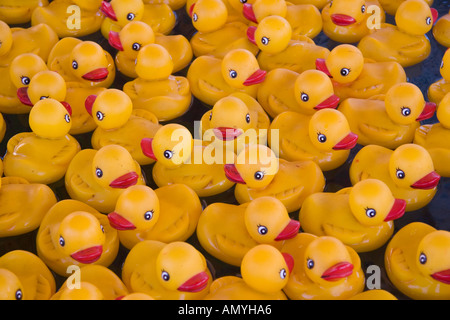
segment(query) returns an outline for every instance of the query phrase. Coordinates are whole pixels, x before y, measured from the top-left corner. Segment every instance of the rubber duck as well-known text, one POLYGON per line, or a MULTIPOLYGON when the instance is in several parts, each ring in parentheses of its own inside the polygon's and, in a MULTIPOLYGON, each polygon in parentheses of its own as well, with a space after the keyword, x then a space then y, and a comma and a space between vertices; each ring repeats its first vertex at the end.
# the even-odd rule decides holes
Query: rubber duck
POLYGON ((87 111, 93 118, 97 126, 91 137, 91 144, 94 149, 98 150, 104 146, 111 144, 116 144, 125 148, 140 165, 147 165, 155 162, 143 154, 140 145, 140 141, 144 138, 152 138, 156 132, 161 126, 156 116, 147 110, 141 109, 133 109, 133 105, 129 96, 121 90, 112 88, 103 91, 97 96, 91 96, 86 105, 87 111))
POLYGON ((335 93, 342 101, 348 98, 369 98, 373 96, 386 93, 389 88, 395 84, 407 81, 405 70, 399 63, 394 61, 386 62, 376 62, 364 58, 362 53, 356 46, 349 44, 341 44, 332 49, 330 53, 326 59, 318 59, 316 62, 316 69, 324 72, 332 78, 335 93))
POLYGON ((373 145, 369 145, 362 148, 355 156, 349 168, 349 174, 352 185, 356 184, 359 181, 369 178, 378 179, 387 184, 395 198, 406 200, 406 212, 417 210, 427 205, 433 198, 436 192, 440 177, 435 171, 432 159, 430 155, 426 149, 416 144, 408 143, 400 146, 393 150, 381 146, 373 145))
POLYGON ((292 111, 286 111, 278 115, 272 122, 269 128, 269 146, 275 150, 279 157, 288 161, 313 161, 319 166, 322 171, 329 171, 338 168, 346 162, 350 154, 351 149, 356 146, 358 139, 358 135, 352 132, 345 115, 339 111, 331 108, 319 110, 312 116, 308 116, 292 111), (273 140, 271 134, 276 130, 279 140, 275 140, 276 144, 273 144, 273 140))
POLYGON ((369 58, 379 62, 386 61, 395 61, 399 63, 404 67, 408 67, 419 63, 425 60, 431 54, 431 45, 429 40, 426 35, 432 28, 437 19, 438 13, 436 9, 430 8, 424 0, 410 0, 402 2, 395 14, 395 20, 396 24, 383 24, 377 29, 362 38, 358 43, 358 47, 366 58, 369 58))
POLYGON ((381 300, 385 301, 392 300, 398 300, 398 298, 388 291, 383 289, 371 289, 357 294, 349 298, 349 300, 381 300))
POLYGON ((303 231, 319 236, 331 236, 337 238, 357 252, 367 252, 375 250, 384 245, 391 237, 394 232, 394 220, 403 216, 406 206, 406 201, 402 199, 395 199, 389 187, 379 179, 366 179, 358 182, 352 187, 342 189, 335 193, 329 192, 315 193, 306 198, 299 212, 299 218, 303 231))
POLYGON ((21 177, 31 183, 51 184, 63 178, 71 160, 78 152, 81 148, 77 140, 68 133, 71 125, 70 110, 68 111, 64 105, 53 99, 49 98, 38 101, 31 110, 29 116, 29 125, 32 131, 30 132, 21 132, 16 134, 9 139, 7 143, 7 150, 3 160, 4 170, 5 177, 21 177))
POLYGON ((390 149, 394 149, 405 143, 412 143, 416 129, 420 126, 420 122, 430 118, 435 114, 436 104, 431 102, 425 102, 422 92, 417 86, 412 83, 406 82, 395 84, 389 89, 387 93, 367 99, 347 98, 339 105, 338 110, 342 112, 348 120, 351 130, 359 135, 358 144, 363 145, 376 144, 390 149))
POLYGON ((200 101, 207 105, 212 106, 220 99, 234 92, 240 91, 246 93, 256 99, 256 95, 258 88, 258 84, 263 83, 266 73, 260 67, 256 57, 250 51, 243 49, 233 49, 226 54, 223 59, 205 55, 195 58, 189 67, 186 76, 189 81, 192 95, 200 101))
POLYGON ((450 92, 450 51, 448 48, 442 58, 439 71, 442 78, 436 81, 429 86, 428 90, 427 95, 430 101, 439 104, 440 102, 447 93, 450 92))
POLYGON ((338 300, 347 299, 357 294, 362 292, 365 286, 365 278, 364 273, 361 267, 361 259, 356 251, 343 243, 337 238, 330 236, 318 236, 305 232, 301 232, 296 237, 285 242, 280 252, 290 254, 294 260, 294 267, 290 276, 287 284, 283 289, 290 300, 338 300))
MULTIPOLYGON (((1 113, 0 114, 0 142, 4 140, 2 139, 5 137, 7 126, 5 119, 1 113)), ((4 170, 2 169, 1 169, 2 172, 4 170)), ((3 168, 3 164, 2 167, 3 168)))
POLYGON ((149 295, 143 293, 137 292, 133 293, 131 293, 122 297, 119 299, 116 300, 155 300, 154 298, 149 295))
POLYGON ((288 254, 283 254, 273 246, 264 244, 260 244, 250 249, 244 256, 240 265, 241 277, 235 276, 225 276, 217 279, 211 284, 210 292, 203 300, 288 300, 285 294, 282 290, 287 283, 289 277, 293 267, 293 258, 288 254))
POLYGON ((323 25, 322 29, 325 35, 332 40, 341 43, 357 43, 365 36, 370 33, 373 28, 369 19, 372 15, 374 6, 378 7, 374 14, 379 14, 378 18, 380 23, 385 22, 385 14, 378 0, 332 0, 321 11, 322 15, 323 25))
POLYGON ((175 241, 168 244, 153 240, 144 240, 135 245, 129 252, 124 262, 122 270, 122 279, 130 292, 139 292, 150 295, 156 300, 199 300, 204 298, 208 293, 212 280, 212 276, 207 266, 205 256, 192 245, 183 241, 175 241))
POLYGON ((104 17, 100 9, 102 0, 55 0, 50 2, 47 6, 38 6, 33 12, 31 18, 31 24, 34 25, 41 23, 48 24, 57 33, 60 38, 67 37, 81 37, 90 35, 100 30, 104 17))
POLYGON ((172 75, 173 71, 173 61, 168 51, 162 46, 158 44, 148 44, 139 51, 136 61, 136 66, 135 68, 138 78, 125 83, 122 90, 131 98, 134 108, 147 110, 153 113, 157 117, 159 121, 167 121, 172 120, 181 116, 189 110, 192 100, 192 95, 190 89, 190 83, 186 77, 172 75))
POLYGON ((203 210, 197 225, 196 234, 201 246, 210 254, 220 260, 228 264, 239 267, 243 261, 245 254, 254 247, 260 244, 268 244, 280 249, 284 240, 294 237, 299 232, 300 222, 290 218, 285 207, 281 201, 274 197, 266 196, 252 200, 248 203, 238 205, 216 202, 209 205, 203 210))
POLYGON ((52 206, 43 219, 38 230, 36 241, 37 254, 53 272, 61 276, 67 278, 73 271, 68 266, 76 266, 81 267, 90 264, 97 264, 107 267, 113 262, 117 255, 119 248, 119 239, 116 230, 111 227, 106 216, 85 203, 71 199, 63 199, 52 206))
POLYGON ((416 300, 448 300, 450 296, 450 287, 449 274, 450 262, 447 254, 450 243, 450 235, 448 231, 444 230, 438 230, 428 224, 421 222, 412 222, 397 231, 389 243, 386 249, 384 259, 386 268, 386 272, 390 280, 396 288, 409 297, 416 300))
POLYGON ((84 149, 78 152, 69 164, 65 177, 65 186, 68 193, 71 198, 86 203, 102 213, 108 213, 113 211, 118 197, 128 187, 138 184, 145 184, 145 179, 141 171, 140 165, 134 160, 129 152, 124 147, 114 144, 103 146, 100 150, 90 149, 84 149))
MULTIPOLYGON (((390 15, 395 16, 396 12, 398 8, 402 3, 406 1, 407 0, 379 0, 380 3, 383 9, 386 13, 390 15)), ((432 0, 425 0, 426 3, 431 7, 434 1, 432 0)))
POLYGON ((322 10, 324 6, 328 4, 329 1, 327 0, 294 0, 293 3, 298 4, 312 4, 318 8, 320 10, 322 10))
POLYGON ((10 25, 25 24, 30 22, 32 13, 37 7, 41 7, 48 6, 49 4, 48 0, 34 0, 22 1, 19 3, 13 0, 3 1, 0 7, 0 20, 10 25))
POLYGON ((110 45, 119 51, 115 57, 115 61, 117 70, 126 76, 132 78, 137 78, 138 76, 135 70, 135 62, 137 58, 139 50, 147 44, 156 43, 161 45, 166 48, 173 60, 173 74, 187 67, 192 60, 193 54, 190 44, 186 37, 180 34, 174 35, 168 35, 156 34, 149 25, 141 21, 132 21, 124 26, 119 32, 110 31, 108 40, 110 45))
POLYGON ((447 160, 450 156, 450 146, 449 142, 450 134, 450 92, 448 92, 441 101, 437 110, 436 114, 438 122, 431 124, 424 124, 417 128, 415 132, 413 143, 417 144, 427 149, 433 161, 436 172, 441 176, 446 177, 450 177, 450 171, 447 160))
POLYGON ((235 197, 238 203, 242 204, 263 196, 271 196, 277 198, 285 205, 288 212, 293 212, 299 210, 305 198, 312 193, 323 191, 325 184, 325 179, 322 171, 318 165, 313 161, 309 160, 292 162, 277 158, 274 151, 265 145, 249 144, 238 154, 234 163, 229 163, 224 166, 226 176, 229 180, 237 183, 235 189, 235 197))
POLYGON ((173 184, 152 190, 149 186, 138 185, 130 187, 121 194, 117 200, 114 212, 108 213, 108 218, 112 227, 118 230, 119 237, 120 241, 126 248, 130 249, 137 243, 144 240, 155 240, 167 243, 175 241, 186 241, 195 231, 202 210, 202 206, 196 193, 189 187, 183 184, 173 184))
POLYGON ((435 40, 440 44, 445 47, 449 48, 450 46, 450 31, 449 33, 450 25, 450 11, 446 14, 439 18, 433 27, 432 30, 433 35, 435 40))
POLYGON ((257 93, 257 100, 268 114, 273 118, 286 111, 293 111, 310 116, 318 110, 325 108, 336 108, 339 103, 339 98, 334 93, 333 83, 329 77, 321 71, 313 69, 307 70, 300 73, 284 68, 275 68, 268 72, 265 80, 260 86, 257 93))
POLYGON ((76 286, 64 286, 49 300, 56 300, 75 301, 80 300, 84 301, 93 300, 97 301, 100 300, 105 300, 102 293, 99 288, 92 284, 84 281, 80 281, 76 286))
POLYGON ((196 192, 199 197, 208 197, 222 193, 234 186, 234 182, 230 181, 226 176, 224 170, 224 163, 233 162, 235 157, 234 151, 226 150, 224 154, 222 148, 217 148, 205 146, 201 140, 193 139, 192 135, 188 129, 182 125, 174 123, 170 123, 161 127, 156 133, 153 139, 143 139, 141 142, 142 151, 149 157, 157 161, 153 166, 152 171, 153 182, 159 187, 175 184, 186 184, 196 192))

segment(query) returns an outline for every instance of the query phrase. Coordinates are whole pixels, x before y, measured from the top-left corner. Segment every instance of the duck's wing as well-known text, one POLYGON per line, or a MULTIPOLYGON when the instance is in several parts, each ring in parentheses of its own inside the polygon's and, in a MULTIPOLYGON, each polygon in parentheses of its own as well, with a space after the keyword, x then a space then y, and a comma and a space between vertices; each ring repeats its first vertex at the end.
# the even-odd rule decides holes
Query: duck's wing
POLYGON ((52 163, 59 165, 65 165, 69 163, 78 152, 81 148, 78 142, 73 138, 69 136, 66 137, 68 137, 68 141, 60 146, 60 148, 56 150, 51 159, 52 163))

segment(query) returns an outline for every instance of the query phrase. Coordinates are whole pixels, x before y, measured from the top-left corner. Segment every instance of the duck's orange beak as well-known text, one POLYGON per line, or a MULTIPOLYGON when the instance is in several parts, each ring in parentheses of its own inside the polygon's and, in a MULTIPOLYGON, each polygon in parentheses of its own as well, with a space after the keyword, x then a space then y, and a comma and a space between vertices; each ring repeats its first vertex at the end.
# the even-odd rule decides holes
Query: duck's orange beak
POLYGON ((327 66, 326 67, 326 63, 325 59, 319 58, 317 58, 315 63, 316 65, 316 69, 323 72, 331 78, 332 78, 332 76, 327 66))
POLYGON ((321 278, 328 281, 336 281, 349 276, 352 274, 353 270, 353 264, 352 264, 348 262, 341 262, 336 264, 328 269, 322 274, 321 278))
POLYGON ((235 165, 233 164, 225 164, 224 167, 226 177, 231 181, 237 183, 245 184, 246 183, 241 176, 237 170, 235 165))
POLYGON ((249 26, 247 29, 246 33, 247 35, 248 40, 255 45, 256 45, 255 36, 256 26, 249 26))
POLYGON ((117 21, 117 17, 113 8, 112 7, 111 3, 107 1, 102 1, 101 8, 102 13, 107 17, 114 21, 117 21))
POLYGON ((115 212, 112 212, 107 215, 109 221, 111 226, 112 227, 117 230, 132 230, 136 229, 135 225, 123 217, 119 214, 115 212))
POLYGON ((97 97, 97 95, 90 95, 86 98, 85 103, 85 108, 90 115, 92 116, 92 111, 93 105, 97 97))
POLYGON ((248 86, 257 84, 262 83, 265 79, 266 73, 268 73, 264 70, 259 69, 256 71, 246 79, 243 83, 243 85, 248 86))
POLYGON ((331 19, 334 24, 340 26, 348 26, 353 24, 356 23, 356 19, 348 15, 342 14, 333 14, 332 16, 331 14, 331 19))
POLYGON ((402 199, 395 199, 394 203, 390 211, 384 220, 385 222, 397 219, 403 216, 405 212, 406 206, 406 201, 402 199))
POLYGON ((294 265, 294 258, 288 253, 282 253, 283 256, 288 267, 290 273, 292 272, 294 265))
POLYGON ((228 127, 219 127, 213 129, 215 136, 221 140, 228 141, 236 139, 237 137, 243 133, 242 130, 228 127))
POLYGON ((291 219, 287 225, 278 235, 275 239, 277 241, 279 241, 293 238, 294 237, 298 234, 300 226, 300 222, 293 219, 291 219))
POLYGON ((434 114, 436 110, 437 107, 435 103, 431 102, 426 102, 426 103, 422 112, 416 120, 419 121, 425 120, 431 118, 434 114))
POLYGON ((119 33, 115 31, 110 31, 108 37, 108 41, 111 46, 117 50, 122 51, 124 50, 120 38, 119 33))
POLYGON ((81 263, 88 264, 93 263, 99 259, 102 253, 103 249, 104 248, 101 245, 95 246, 85 249, 81 250, 71 255, 72 258, 77 261, 81 263))
POLYGON ((449 283, 450 285, 450 269, 448 269, 446 270, 434 273, 430 276, 434 279, 448 285, 449 283))
POLYGON ((255 22, 253 23, 258 23, 253 9, 252 4, 249 3, 245 3, 243 6, 243 13, 244 17, 250 21, 255 22))
POLYGON ((139 176, 136 172, 130 172, 128 173, 123 175, 111 182, 109 186, 113 188, 116 188, 125 189, 136 184, 138 180, 139 176))
POLYGON ((29 106, 33 106, 33 105, 28 95, 27 90, 28 92, 28 87, 22 87, 17 90, 17 96, 20 102, 25 105, 29 106))
POLYGON ((434 171, 433 171, 414 183, 414 184, 410 186, 415 189, 432 189, 437 186, 441 177, 439 174, 434 171))
POLYGON ((103 81, 108 77, 109 73, 109 72, 107 68, 100 68, 96 69, 83 75, 82 78, 89 81, 96 82, 101 82, 103 81))
POLYGON ((180 286, 178 288, 179 291, 188 292, 198 292, 204 290, 208 284, 209 278, 208 274, 205 272, 200 272, 194 276, 189 279, 180 286))
POLYGON ((328 108, 332 108, 336 109, 339 103, 340 99, 337 95, 334 94, 330 96, 330 97, 323 101, 321 103, 314 107, 315 110, 319 110, 328 108))
POLYGON ((354 148, 357 143, 358 139, 358 135, 354 133, 351 132, 333 147, 333 150, 348 150, 354 148))
POLYGON ((153 139, 151 138, 143 138, 141 141, 141 149, 144 155, 154 160, 158 160, 157 159, 153 151, 152 144, 153 139))

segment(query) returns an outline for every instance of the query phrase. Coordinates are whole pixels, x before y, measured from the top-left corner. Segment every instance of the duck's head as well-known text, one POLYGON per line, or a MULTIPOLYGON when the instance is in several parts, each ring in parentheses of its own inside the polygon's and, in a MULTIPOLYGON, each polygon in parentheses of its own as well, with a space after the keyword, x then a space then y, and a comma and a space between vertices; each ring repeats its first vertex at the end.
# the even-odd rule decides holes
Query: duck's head
POLYGON ((251 201, 245 210, 245 224, 248 231, 252 238, 256 240, 257 242, 270 244, 274 241, 283 241, 294 237, 298 234, 300 226, 299 222, 289 217, 289 214, 286 208, 281 201, 274 197, 265 196, 263 197, 259 197, 251 201))
POLYGON ((255 56, 249 51, 245 49, 233 49, 226 54, 223 59, 221 65, 222 74, 226 83, 228 83, 231 87, 239 89, 245 88, 247 86, 258 84, 264 81, 266 73, 266 71, 260 69, 259 64, 255 56))
POLYGON ((193 25, 196 30, 200 32, 205 33, 212 32, 217 30, 224 26, 228 18, 228 11, 223 1, 219 0, 199 0, 190 6, 189 13, 193 25))
POLYGON ((206 260, 196 248, 186 242, 176 241, 168 244, 161 250, 156 259, 156 270, 158 279, 163 286, 169 290, 176 290, 184 292, 198 292, 204 290, 208 285, 210 278, 207 272, 206 260))
POLYGON ((247 285, 260 292, 267 293, 274 293, 280 291, 287 284, 289 277, 294 265, 294 259, 290 254, 281 252, 273 246, 265 244, 260 244, 250 249, 243 257, 240 268, 242 278, 247 285))
POLYGON ((85 105, 87 111, 93 118, 97 126, 105 130, 119 128, 127 123, 131 115, 133 109, 133 105, 130 97, 121 90, 112 88, 102 91, 98 96, 92 96, 86 100, 85 105))
POLYGON ((23 53, 14 58, 10 65, 9 71, 11 80, 15 87, 19 89, 19 88, 26 87, 30 84, 32 77, 41 71, 48 70, 48 68, 45 62, 41 57, 36 54, 32 53, 23 53))
POLYGON ((260 189, 266 187, 273 179, 279 168, 279 160, 271 149, 265 145, 255 144, 245 145, 243 150, 239 152, 234 164, 225 164, 224 168, 226 176, 229 180, 233 182, 245 184, 250 188, 260 189))
POLYGON ((281 52, 286 49, 292 37, 292 28, 289 22, 283 17, 276 15, 272 15, 264 18, 260 21, 256 27, 252 26, 248 27, 247 32, 248 39, 257 46, 261 51, 272 54, 281 52))
POLYGON ((408 143, 410 144, 403 144, 394 150, 390 158, 388 167, 390 176, 396 185, 403 188, 426 189, 434 189, 438 184, 441 176, 435 172, 432 158, 426 149, 416 144, 408 143))
POLYGON ((105 81, 109 74, 108 65, 108 61, 105 53, 102 47, 98 43, 91 41, 82 41, 74 47, 70 55, 70 60, 72 73, 79 79, 95 83, 105 81))
POLYGON ((305 272, 312 282, 325 286, 333 286, 353 274, 353 267, 351 256, 346 246, 339 239, 329 236, 321 236, 309 243, 305 251, 304 259, 303 260, 305 272))
POLYGON ((127 149, 118 145, 113 144, 104 146, 97 151, 92 162, 92 171, 96 181, 100 185, 106 188, 110 188, 125 189, 138 183, 139 175, 136 171, 136 163, 127 149))
POLYGON ((285 17, 287 13, 287 4, 285 0, 256 0, 253 4, 249 3, 244 3, 243 8, 243 14, 245 18, 252 22, 257 23, 261 21, 266 17, 272 15, 283 17, 285 17))
POLYGON ((422 92, 416 85, 408 82, 396 84, 389 89, 385 96, 385 103, 386 111, 391 119, 395 122, 402 125, 408 125, 413 123, 416 121, 422 121, 430 118, 434 115, 436 108, 436 104, 431 102, 425 102, 422 92))
POLYGON ((101 6, 101 10, 106 17, 112 20, 121 27, 124 27, 128 23, 134 21, 140 21, 144 14, 144 4, 142 0, 110 0, 112 1, 103 0, 101 6))
POLYGON ((65 100, 67 91, 66 83, 63 77, 57 72, 48 70, 44 70, 39 72, 32 77, 30 82, 28 86, 24 86, 19 88, 17 92, 18 97, 21 102, 26 105, 33 106, 40 100, 49 98, 54 99, 61 102, 65 100))
POLYGON ((86 10, 89 11, 96 11, 100 9, 101 8, 102 0, 72 0, 73 3, 81 8, 86 10))
POLYGON ((39 100, 30 111, 29 116, 29 124, 31 129, 37 136, 48 139, 55 139, 63 137, 71 130, 71 111, 66 108, 63 104, 56 100, 50 98, 48 99, 39 100))
POLYGON ((374 226, 382 224, 384 222, 395 220, 403 216, 406 206, 406 201, 402 199, 396 199, 387 185, 379 179, 364 179, 355 184, 351 189, 349 195, 349 205, 354 216, 361 224, 369 226, 374 226))
POLYGON ((118 198, 114 212, 108 214, 108 218, 112 227, 118 230, 150 230, 158 220, 160 212, 160 206, 158 197, 154 190, 147 186, 143 185, 137 185, 127 188, 118 198))
POLYGON ((9 270, 4 268, 0 268, 0 300, 20 300, 24 299, 23 286, 19 278, 13 272, 9 270))
POLYGON ((323 72, 318 70, 306 70, 298 76, 294 84, 294 90, 295 98, 302 112, 312 114, 321 109, 328 108, 336 108, 338 105, 340 100, 338 96, 334 94, 334 89, 330 77, 323 72))
POLYGON ((330 2, 329 7, 329 11, 330 17, 332 21, 335 25, 344 27, 359 23, 365 18, 366 12, 366 0, 334 0, 330 2))
POLYGON ((83 281, 79 282, 79 287, 69 288, 68 286, 63 289, 59 297, 59 300, 103 300, 105 295, 100 291, 98 287, 91 283, 83 281))
POLYGON ((311 116, 309 123, 309 134, 312 144, 319 150, 327 151, 338 150, 349 150, 356 146, 358 139, 358 135, 352 132, 351 131, 346 116, 337 110, 328 108, 319 110, 311 116))
POLYGON ((450 247, 450 232, 443 230, 436 230, 426 235, 420 242, 417 250, 416 257, 417 265, 422 274, 435 280, 450 286, 450 258, 448 254, 448 251, 450 247))
POLYGON ((155 43, 155 34, 151 26, 144 22, 140 21, 132 21, 124 26, 119 32, 114 31, 110 31, 108 40, 110 45, 117 50, 123 52, 128 58, 132 59, 136 59, 139 51, 143 47, 148 44, 155 43))
POLYGON ((396 12, 395 17, 395 21, 398 28, 406 33, 419 36, 425 34, 431 30, 434 24, 438 18, 438 10, 429 7, 428 3, 423 0, 408 0, 401 3, 396 12))
POLYGON ((364 64, 364 58, 360 50, 355 46, 348 44, 341 44, 334 48, 330 53, 326 59, 316 59, 316 68, 325 73, 337 82, 343 84, 352 82, 356 80, 362 72, 364 64))
POLYGON ((255 0, 227 0, 228 4, 238 13, 242 13, 243 12, 243 8, 246 3, 247 3, 251 4, 255 2, 255 0))
POLYGON ((173 72, 174 64, 171 56, 169 52, 162 46, 158 44, 148 44, 140 49, 137 56, 135 70, 139 78, 152 81, 153 80, 165 79, 169 77, 173 72))
POLYGON ((444 127, 448 129, 450 129, 450 93, 447 93, 442 99, 437 110, 436 115, 439 122, 444 127))
POLYGON ((12 46, 13 42, 12 33, 10 28, 8 24, 3 21, 0 20, 0 56, 7 54, 10 50, 12 46))
POLYGON ((180 124, 171 123, 165 125, 158 129, 153 138, 144 138, 141 142, 141 147, 144 154, 149 157, 157 161, 162 163, 165 167, 172 168, 176 167, 184 163, 190 159, 193 146, 193 139, 192 135, 188 129, 180 124))
POLYGON ((104 229, 97 218, 93 214, 83 211, 76 211, 67 215, 61 222, 55 234, 54 234, 57 250, 65 256, 69 256, 73 259, 80 263, 87 264, 94 263, 100 258, 103 251, 103 247, 105 242, 105 234, 104 229))
POLYGON ((450 49, 447 49, 441 61, 440 69, 440 73, 444 80, 450 81, 450 49))

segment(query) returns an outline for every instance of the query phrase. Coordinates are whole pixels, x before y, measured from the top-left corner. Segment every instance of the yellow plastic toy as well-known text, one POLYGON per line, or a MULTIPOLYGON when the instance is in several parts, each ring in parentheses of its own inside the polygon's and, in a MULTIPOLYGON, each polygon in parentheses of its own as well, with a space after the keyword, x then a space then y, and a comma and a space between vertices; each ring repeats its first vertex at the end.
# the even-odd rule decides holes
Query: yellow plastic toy
POLYGON ((264 81, 266 71, 261 69, 255 56, 250 51, 243 49, 235 49, 228 52, 223 59, 205 55, 195 58, 188 68, 187 75, 190 85, 192 95, 202 102, 207 105, 212 106, 220 99, 230 94, 238 91, 246 93, 255 98, 258 88, 258 84, 264 81))
POLYGON ((420 122, 430 118, 434 115, 436 108, 436 104, 429 102, 425 102, 422 92, 417 86, 412 83, 400 83, 391 87, 385 95, 381 95, 368 99, 363 99, 349 98, 345 100, 339 105, 338 110, 342 112, 348 120, 351 130, 359 135, 358 144, 363 145, 376 144, 390 149, 394 149, 403 144, 413 142, 415 131, 420 126, 420 122))
POLYGON ((23 250, 12 250, 0 257, 0 296, 1 300, 49 300, 56 290, 56 284, 54 276, 46 265, 38 256, 31 252, 23 250))
POLYGON ((293 0, 292 3, 297 4, 312 4, 318 8, 320 10, 322 10, 325 5, 327 5, 329 1, 327 0, 293 0))
POLYGON ((32 25, 43 23, 48 24, 57 33, 60 38, 67 37, 83 37, 94 33, 100 30, 104 17, 100 9, 102 0, 53 0, 46 6, 40 6, 33 11, 31 18, 32 25))
POLYGON ((21 132, 10 138, 7 144, 7 150, 3 160, 5 177, 21 177, 31 183, 36 183, 51 184, 63 178, 71 160, 81 148, 77 140, 68 133, 71 125, 71 121, 70 112, 59 102, 53 99, 45 99, 37 102, 30 111, 29 118, 29 124, 32 132, 21 132))
POLYGON ((277 198, 285 205, 288 212, 291 212, 299 210, 305 198, 312 193, 323 191, 325 184, 325 179, 322 171, 318 165, 312 160, 290 162, 276 157, 274 151, 265 145, 250 144, 239 153, 234 163, 226 164, 224 168, 227 178, 236 183, 235 192, 235 197, 238 202, 242 204, 263 196, 271 196, 277 198))
POLYGON ((133 247, 128 254, 124 262, 122 270, 122 279, 130 292, 139 292, 150 295, 156 300, 199 300, 204 298, 208 293, 212 280, 212 276, 207 266, 205 257, 193 246, 186 242, 175 241, 167 244, 162 242, 151 240, 146 240, 140 242, 133 247))
POLYGON ((260 244, 249 250, 242 259, 242 264, 240 265, 241 277, 235 276, 225 276, 217 279, 211 284, 210 293, 203 299, 208 300, 288 300, 285 294, 282 290, 287 283, 289 277, 293 267, 293 258, 288 254, 283 254, 277 249, 270 245, 260 244))
POLYGON ((449 48, 450 46, 450 10, 449 13, 444 15, 438 19, 434 26, 432 30, 433 35, 436 41, 443 46, 449 48))
POLYGON ((436 9, 430 8, 424 0, 407 0, 400 5, 395 15, 395 24, 383 24, 368 35, 364 36, 358 44, 358 47, 366 58, 372 59, 379 62, 386 61, 397 61, 404 67, 408 67, 419 63, 425 60, 431 54, 431 43, 426 35, 432 28, 437 19, 438 13, 436 9))
POLYGON ((446 253, 450 245, 450 233, 445 230, 438 230, 427 224, 420 222, 412 222, 401 229, 397 232, 389 243, 385 252, 385 263, 387 275, 396 288, 406 295, 413 299, 420 300, 448 300, 450 296, 450 281, 449 277, 450 263, 448 255, 446 253))
POLYGON ((436 81, 429 86, 427 94, 430 101, 439 104, 440 102, 447 93, 450 92, 450 51, 448 48, 442 57, 440 68, 440 73, 442 78, 436 81))
POLYGON ((54 300, 75 301, 80 300, 84 301, 93 300, 97 301, 100 300, 105 300, 103 295, 101 291, 100 291, 98 287, 88 282, 81 281, 75 286, 65 286, 61 287, 59 291, 53 296, 52 296, 50 300, 54 300))
POLYGON ((390 238, 394 232, 394 220, 403 216, 406 206, 406 201, 402 199, 395 199, 387 185, 379 179, 366 179, 358 182, 352 187, 342 189, 335 193, 330 192, 316 193, 306 198, 299 213, 299 219, 303 231, 319 236, 331 236, 339 239, 346 245, 358 252, 367 252, 375 250, 384 245, 390 238))
POLYGON ((94 149, 98 150, 104 146, 112 144, 116 144, 125 148, 140 165, 149 165, 155 161, 147 157, 143 153, 140 146, 140 141, 144 138, 152 138, 156 132, 161 126, 156 116, 147 110, 141 109, 133 109, 133 105, 131 100, 127 94, 120 90, 116 89, 106 89, 97 96, 92 96, 86 104, 86 108, 88 112, 93 118, 97 126, 91 137, 91 144, 94 149))
POLYGON ((283 290, 290 299, 295 300, 338 300, 347 299, 357 294, 362 292, 365 286, 365 278, 364 273, 361 267, 361 259, 355 250, 345 245, 339 239, 329 236, 316 236, 310 233, 302 232, 293 239, 286 241, 280 252, 291 254, 294 260, 294 267, 287 283, 283 290))
MULTIPOLYGON (((6 132, 7 126, 6 122, 2 114, 0 112, 0 142, 2 141, 5 136, 6 132)), ((2 167, 1 171, 3 171, 3 165, 0 166, 2 167)))
POLYGON ((32 13, 37 7, 41 7, 48 6, 49 4, 48 0, 27 0, 19 2, 12 0, 6 0, 1 2, 0 9, 0 20, 10 25, 19 24, 24 24, 30 22, 32 13))
POLYGON ((148 240, 155 240, 167 243, 175 241, 186 241, 195 231, 202 210, 202 206, 196 193, 190 188, 183 184, 171 184, 154 190, 147 186, 138 185, 130 187, 121 194, 118 198, 114 212, 108 213, 108 218, 112 227, 118 230, 119 237, 120 241, 126 248, 130 249, 136 244, 141 241, 148 240))
POLYGON ((63 277, 68 277, 72 274, 74 270, 67 267, 74 266, 80 267, 90 264, 98 264, 107 267, 113 262, 117 255, 119 248, 119 239, 116 230, 110 226, 106 215, 102 214, 90 206, 77 200, 67 199, 58 201, 47 213, 40 224, 36 239, 36 247, 38 255, 52 271, 63 277))
POLYGON ((405 211, 407 212, 417 210, 427 205, 433 198, 436 192, 440 177, 435 171, 432 159, 430 155, 426 149, 416 144, 409 143, 400 146, 394 150, 375 145, 369 145, 362 148, 355 156, 350 167, 349 172, 350 180, 353 185, 362 180, 370 178, 382 180, 389 187, 394 197, 398 199, 404 199, 407 203, 405 211))
POLYGON ((201 140, 193 139, 192 135, 188 129, 180 124, 171 123, 163 126, 156 133, 153 139, 142 139, 141 146, 144 154, 157 161, 153 166, 152 173, 153 180, 158 187, 170 185, 175 183, 185 184, 192 188, 200 197, 206 197, 219 194, 233 187, 234 183, 228 180, 224 171, 224 165, 227 161, 234 162, 235 155, 233 150, 223 153, 223 148, 217 148, 205 146, 201 140))
POLYGON ((339 111, 334 109, 327 108, 317 111, 313 116, 308 116, 292 111, 287 111, 280 114, 272 121, 269 130, 269 146, 283 159, 289 161, 313 161, 319 166, 322 171, 328 171, 338 168, 346 162, 350 154, 351 149, 356 146, 358 139, 358 135, 352 132, 345 115, 339 111), (273 132, 277 132, 279 139, 272 139, 273 132))
POLYGON ((316 68, 324 72, 332 78, 335 93, 342 101, 348 98, 361 98, 366 99, 377 95, 386 93, 389 88, 395 84, 403 82, 407 82, 406 73, 404 69, 399 63, 394 61, 388 62, 376 62, 364 58, 362 53, 356 46, 348 44, 341 44, 334 48, 326 59, 318 59, 316 62, 316 68))
POLYGON ((398 300, 397 296, 396 298, 392 293, 383 289, 371 289, 357 294, 349 298, 349 300, 381 300, 385 301, 392 300, 398 300))
MULTIPOLYGON (((398 8, 402 3, 406 1, 407 0, 379 0, 380 3, 385 12, 390 15, 395 16, 396 12, 398 8)), ((431 7, 434 1, 432 0, 425 0, 426 3, 431 7)))
POLYGON ((98 150, 92 149, 84 149, 77 153, 68 166, 65 178, 65 186, 68 193, 71 198, 86 203, 102 213, 108 213, 113 211, 117 200, 120 194, 128 187, 138 184, 145 184, 145 180, 142 174, 140 166, 132 157, 130 153, 122 146, 112 144, 105 146, 98 150))

